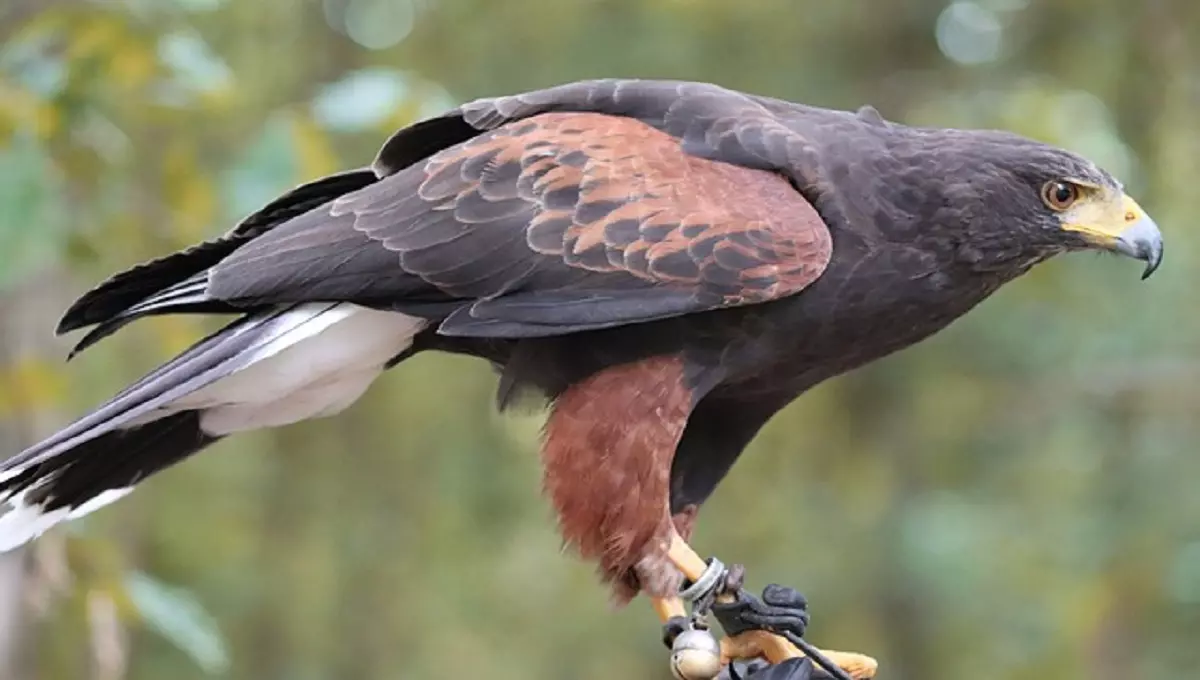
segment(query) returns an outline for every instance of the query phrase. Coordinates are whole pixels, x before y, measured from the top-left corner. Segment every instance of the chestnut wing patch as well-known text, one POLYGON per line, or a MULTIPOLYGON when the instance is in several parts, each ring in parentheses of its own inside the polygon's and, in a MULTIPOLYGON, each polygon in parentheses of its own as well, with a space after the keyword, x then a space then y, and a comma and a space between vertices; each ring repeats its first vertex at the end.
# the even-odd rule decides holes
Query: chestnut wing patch
POLYGON ((521 337, 605 327, 775 299, 799 292, 822 273, 832 252, 829 231, 810 204, 779 174, 687 155, 676 138, 633 119, 590 113, 548 113, 509 123, 442 152, 277 229, 247 245, 213 270, 212 291, 219 298, 291 301, 335 296, 417 313, 427 301, 456 302, 439 329, 445 334, 521 337))

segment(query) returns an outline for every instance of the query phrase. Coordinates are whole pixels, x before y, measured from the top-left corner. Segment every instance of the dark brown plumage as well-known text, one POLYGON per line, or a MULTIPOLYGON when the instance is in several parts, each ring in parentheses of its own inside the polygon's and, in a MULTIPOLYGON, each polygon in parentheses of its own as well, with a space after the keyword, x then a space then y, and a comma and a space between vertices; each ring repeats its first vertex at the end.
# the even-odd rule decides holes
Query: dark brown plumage
POLYGON ((370 168, 318 180, 278 199, 219 239, 122 273, 80 298, 61 320, 60 332, 95 325, 80 349, 142 315, 177 313, 237 313, 241 318, 79 421, 0 466, 0 498, 10 495, 20 521, 0 518, 0 545, 19 543, 49 526, 36 513, 62 519, 102 492, 124 488, 229 433, 334 413, 355 399, 374 375, 419 351, 440 350, 483 357, 501 370, 500 402, 530 390, 553 401, 543 448, 547 488, 566 540, 597 563, 622 600, 642 591, 664 599, 676 592, 684 565, 672 546, 690 533, 697 511, 763 423, 807 388, 934 334, 1031 266, 1061 252, 1096 247, 1145 259, 1151 272, 1162 256, 1159 232, 1113 178, 1082 157, 1006 133, 912 128, 888 122, 869 107, 855 113, 814 108, 698 83, 611 80, 582 82, 520 95, 480 100, 395 133, 370 168))
POLYGON ((210 296, 237 304, 261 300, 357 299, 424 316, 440 317, 449 308, 440 331, 455 336, 522 337, 560 334, 769 300, 797 292, 819 275, 830 256, 829 232, 813 210, 780 175, 686 156, 675 139, 635 120, 589 113, 550 113, 488 132, 433 156, 419 170, 403 171, 365 189, 335 199, 327 208, 296 219, 239 249, 214 269, 209 285, 210 296))

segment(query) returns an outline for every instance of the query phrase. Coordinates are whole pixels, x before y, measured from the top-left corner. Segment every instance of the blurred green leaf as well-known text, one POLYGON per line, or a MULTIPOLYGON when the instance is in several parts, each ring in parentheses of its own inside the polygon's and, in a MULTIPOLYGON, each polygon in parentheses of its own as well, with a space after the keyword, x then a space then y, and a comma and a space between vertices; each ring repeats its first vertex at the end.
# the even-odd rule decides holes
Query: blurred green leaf
POLYGON ((198 602, 192 594, 184 589, 171 587, 142 572, 135 571, 127 575, 125 583, 129 599, 133 603, 145 625, 161 635, 186 654, 202 669, 211 676, 226 673, 230 666, 228 649, 216 622, 198 602))
POLYGON ((241 155, 237 161, 225 174, 223 188, 234 214, 245 215, 261 207, 283 190, 296 183, 295 176, 299 161, 293 144, 291 117, 280 112, 264 123, 257 137, 241 155))
POLYGON ((65 215, 61 199, 62 187, 41 147, 26 135, 17 135, 8 148, 0 152, 0 176, 6 179, 0 183, 0 292, 38 269, 55 261, 66 240, 65 215))
POLYGON ((388 69, 368 69, 348 73, 339 80, 324 87, 315 98, 312 105, 316 120, 331 130, 340 131, 359 130, 368 128, 387 118, 402 102, 411 96, 411 78, 401 73, 388 69))

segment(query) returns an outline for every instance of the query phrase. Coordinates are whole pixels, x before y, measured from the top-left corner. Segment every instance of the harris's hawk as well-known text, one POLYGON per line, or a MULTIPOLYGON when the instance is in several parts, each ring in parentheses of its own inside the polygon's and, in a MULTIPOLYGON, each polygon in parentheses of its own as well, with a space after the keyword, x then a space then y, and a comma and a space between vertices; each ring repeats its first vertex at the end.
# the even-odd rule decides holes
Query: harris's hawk
MULTIPOLYGON (((703 584, 729 602, 711 567, 686 545, 698 509, 767 420, 808 388, 935 334, 1006 283, 1059 252, 1097 248, 1145 260, 1147 277, 1163 257, 1160 231, 1111 175, 1078 155, 1008 133, 910 127, 885 120, 869 106, 854 113, 816 108, 701 83, 603 79, 476 101, 396 132, 370 166, 306 183, 269 204, 223 236, 118 274, 81 297, 63 316, 58 332, 93 327, 76 348, 82 349, 139 317, 166 314, 235 314, 237 319, 126 388, 102 406, 0 465, 0 498, 13 508, 0 519, 0 547, 10 548, 127 494, 137 483, 229 434, 334 414, 356 400, 380 373, 421 351, 438 350, 481 357, 499 368, 501 404, 528 390, 551 401, 542 449, 545 487, 567 542, 598 567, 621 601, 644 591, 666 622, 685 614, 679 589, 703 584)), ((762 654, 782 664, 796 649, 749 629, 723 645, 724 658, 762 654)), ((871 660, 844 654, 834 659, 860 677, 874 672, 871 660)))

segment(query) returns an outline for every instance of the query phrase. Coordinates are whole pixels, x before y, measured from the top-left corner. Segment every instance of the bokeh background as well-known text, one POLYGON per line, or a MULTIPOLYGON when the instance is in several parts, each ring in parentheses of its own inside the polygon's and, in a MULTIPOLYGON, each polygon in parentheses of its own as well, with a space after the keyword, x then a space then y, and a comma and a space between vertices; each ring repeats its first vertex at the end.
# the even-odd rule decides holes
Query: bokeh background
MULTIPOLYGON (((1013 283, 952 328, 915 348, 812 391, 770 423, 705 510, 695 543, 703 551, 748 564, 753 585, 778 582, 800 587, 813 601, 815 642, 879 656, 887 679, 1178 678, 1200 674, 1200 378, 1196 215, 1200 209, 1200 4, 1186 0, 752 0, 3 0, 0 13, 0 455, 7 456, 71 418, 200 335, 207 325, 186 319, 146 320, 66 366, 67 340, 52 337, 53 322, 72 296, 118 269, 217 234, 279 192, 321 174, 365 164, 391 130, 469 99, 604 75, 695 79, 830 107, 876 106, 889 118, 912 123, 1007 128, 1086 153, 1120 176, 1164 229, 1169 249, 1161 273, 1140 284, 1138 263, 1085 254, 1062 258, 1013 283)), ((538 485, 538 413, 501 418, 493 410, 494 375, 483 363, 432 354, 404 364, 341 417, 227 441, 148 482, 126 500, 0 560, 0 680, 363 680, 403 678, 586 679, 668 678, 657 620, 642 602, 613 613, 589 566, 562 553, 538 485)))

